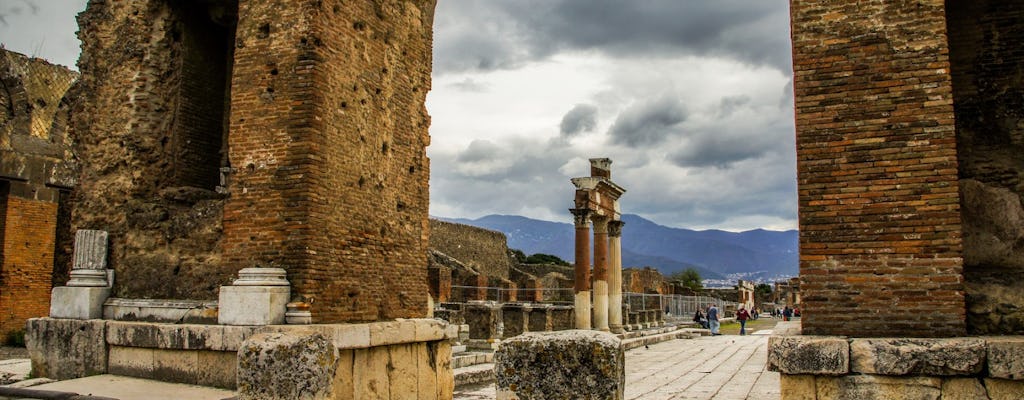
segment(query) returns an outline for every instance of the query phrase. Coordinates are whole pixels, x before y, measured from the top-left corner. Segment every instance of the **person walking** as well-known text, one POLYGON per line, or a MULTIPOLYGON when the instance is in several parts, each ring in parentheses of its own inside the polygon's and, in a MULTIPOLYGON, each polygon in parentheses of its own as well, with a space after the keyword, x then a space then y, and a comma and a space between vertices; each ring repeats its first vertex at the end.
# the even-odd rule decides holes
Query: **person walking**
POLYGON ((709 324, 709 328, 712 336, 720 335, 719 330, 720 325, 719 320, 719 311, 713 303, 709 305, 707 312, 707 317, 709 324))
POLYGON ((751 316, 749 312, 745 309, 745 305, 741 304, 736 314, 736 318, 739 322, 741 326, 740 335, 746 335, 745 328, 745 324, 751 316))
POLYGON ((787 306, 783 309, 782 313, 783 317, 783 321, 790 321, 791 317, 792 317, 793 313, 792 309, 788 306, 787 306))

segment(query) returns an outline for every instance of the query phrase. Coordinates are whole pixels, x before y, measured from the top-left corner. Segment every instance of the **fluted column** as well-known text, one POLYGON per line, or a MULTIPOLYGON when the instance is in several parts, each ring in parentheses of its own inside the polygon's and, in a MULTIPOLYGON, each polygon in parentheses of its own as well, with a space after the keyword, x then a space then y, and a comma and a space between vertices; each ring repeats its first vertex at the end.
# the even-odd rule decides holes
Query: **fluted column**
POLYGON ((594 266, 593 289, 594 313, 594 330, 609 331, 609 299, 608 295, 609 291, 608 244, 609 246, 608 233, 608 218, 604 217, 592 217, 594 229, 594 266))
POLYGON ((622 273, 621 250, 621 235, 624 222, 616 220, 608 222, 609 246, 609 255, 610 263, 608 284, 609 286, 609 303, 608 307, 609 311, 609 328, 614 333, 623 333, 622 308, 622 273))
POLYGON ((589 240, 590 232, 588 223, 591 210, 583 209, 570 209, 574 217, 575 231, 575 254, 574 283, 575 307, 574 311, 575 317, 575 328, 580 329, 591 329, 590 273, 590 245, 589 240))

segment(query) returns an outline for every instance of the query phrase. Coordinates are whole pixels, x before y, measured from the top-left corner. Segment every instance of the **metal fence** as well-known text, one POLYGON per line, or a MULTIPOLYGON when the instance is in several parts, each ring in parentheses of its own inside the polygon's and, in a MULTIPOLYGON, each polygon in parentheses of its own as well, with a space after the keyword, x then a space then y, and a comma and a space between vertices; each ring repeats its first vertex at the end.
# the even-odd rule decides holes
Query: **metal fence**
MULTIPOLYGON (((720 310, 726 310, 726 305, 732 303, 715 297, 703 296, 670 295, 624 292, 622 300, 624 305, 628 305, 630 310, 634 311, 647 310, 664 310, 668 315, 683 316, 692 316, 698 308, 705 309, 708 305, 714 303, 720 310)), ((542 292, 540 303, 567 305, 572 305, 574 301, 574 288, 546 288, 540 289, 464 286, 452 285, 452 299, 456 301, 462 301, 466 298, 491 300, 500 303, 519 301, 526 301, 527 297, 538 291, 542 292), (474 293, 471 297, 465 293, 474 293)))

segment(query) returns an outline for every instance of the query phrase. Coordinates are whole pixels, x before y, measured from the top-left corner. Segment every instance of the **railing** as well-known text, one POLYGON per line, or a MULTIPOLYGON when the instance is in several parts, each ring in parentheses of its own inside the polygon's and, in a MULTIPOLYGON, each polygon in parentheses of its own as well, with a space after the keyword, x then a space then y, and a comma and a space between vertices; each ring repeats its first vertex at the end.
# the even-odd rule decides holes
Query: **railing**
MULTIPOLYGON (((544 288, 540 289, 466 286, 452 285, 452 299, 457 301, 474 300, 484 299, 501 303, 517 301, 528 301, 551 304, 572 305, 574 297, 574 288, 544 288), (530 295, 534 294, 538 291, 542 292, 542 301, 533 301, 526 298, 530 295), (460 291, 462 295, 456 296, 456 291, 460 291), (466 293, 475 293, 471 296, 465 296, 466 293)), ((622 299, 623 305, 629 305, 630 310, 636 311, 645 310, 662 310, 671 315, 680 316, 692 316, 698 308, 704 309, 710 304, 714 304, 720 309, 725 310, 725 305, 733 303, 714 297, 702 296, 669 295, 625 292, 622 299)))

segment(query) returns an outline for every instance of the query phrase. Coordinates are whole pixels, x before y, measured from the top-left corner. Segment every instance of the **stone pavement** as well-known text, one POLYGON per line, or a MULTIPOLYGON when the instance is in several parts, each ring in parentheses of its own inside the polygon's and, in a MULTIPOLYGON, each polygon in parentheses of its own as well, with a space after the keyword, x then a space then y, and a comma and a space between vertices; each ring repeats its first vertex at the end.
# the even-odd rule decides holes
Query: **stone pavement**
MULTIPOLYGON (((764 330, 748 336, 730 335, 673 340, 631 350, 626 353, 626 381, 625 398, 649 400, 666 399, 750 400, 776 400, 780 398, 779 374, 765 370, 767 354, 767 341, 771 331, 764 330)), ((466 400, 495 399, 494 384, 472 388, 456 388, 455 399, 466 400)))

